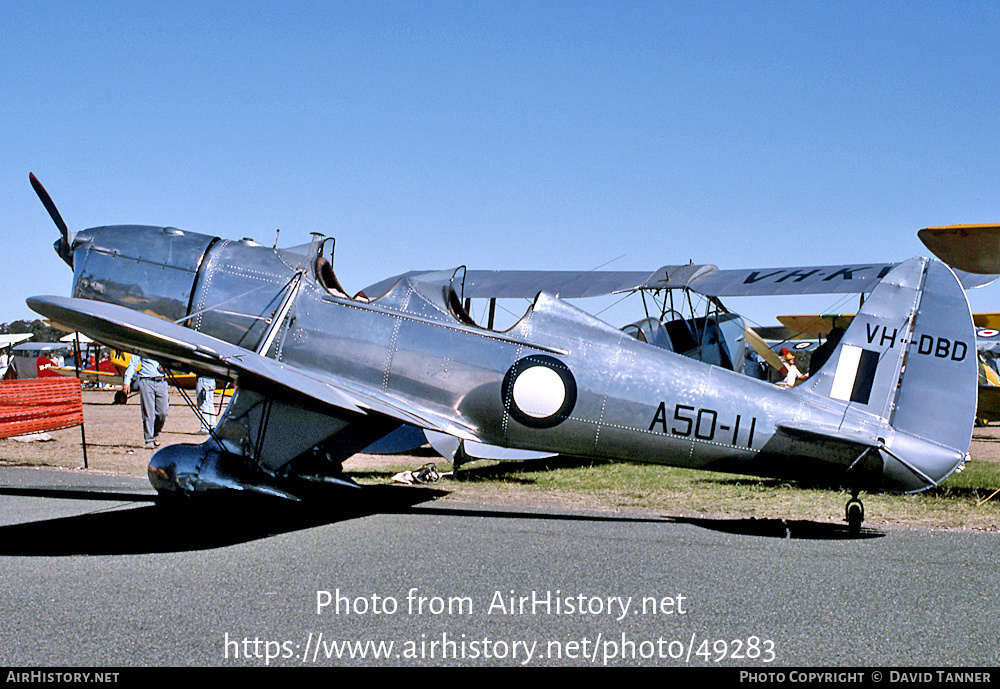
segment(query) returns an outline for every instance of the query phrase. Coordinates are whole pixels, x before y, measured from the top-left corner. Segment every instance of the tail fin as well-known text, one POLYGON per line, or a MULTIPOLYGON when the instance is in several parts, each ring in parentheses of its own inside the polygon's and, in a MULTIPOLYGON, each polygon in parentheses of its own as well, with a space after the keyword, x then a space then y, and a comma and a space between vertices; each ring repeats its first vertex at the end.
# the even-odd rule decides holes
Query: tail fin
POLYGON ((921 478, 920 489, 947 476, 967 455, 975 416, 978 373, 972 316, 964 290, 950 268, 935 259, 914 258, 897 266, 875 287, 825 365, 798 389, 843 401, 846 405, 878 416, 890 425, 897 440, 883 438, 885 451, 921 478))

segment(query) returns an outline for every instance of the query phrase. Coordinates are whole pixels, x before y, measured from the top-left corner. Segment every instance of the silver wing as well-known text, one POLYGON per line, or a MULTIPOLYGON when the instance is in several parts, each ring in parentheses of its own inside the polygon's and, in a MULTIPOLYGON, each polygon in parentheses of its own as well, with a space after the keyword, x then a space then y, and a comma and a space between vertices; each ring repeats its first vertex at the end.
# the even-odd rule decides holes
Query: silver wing
POLYGON ((425 428, 472 441, 480 440, 472 428, 460 426, 427 410, 416 408, 379 391, 352 386, 334 375, 319 377, 202 333, 120 306, 90 300, 43 295, 27 301, 32 309, 56 322, 70 327, 110 346, 127 351, 142 351, 155 358, 195 372, 221 377, 234 377, 241 388, 273 391, 277 394, 305 396, 349 415, 365 415, 374 412, 425 428))

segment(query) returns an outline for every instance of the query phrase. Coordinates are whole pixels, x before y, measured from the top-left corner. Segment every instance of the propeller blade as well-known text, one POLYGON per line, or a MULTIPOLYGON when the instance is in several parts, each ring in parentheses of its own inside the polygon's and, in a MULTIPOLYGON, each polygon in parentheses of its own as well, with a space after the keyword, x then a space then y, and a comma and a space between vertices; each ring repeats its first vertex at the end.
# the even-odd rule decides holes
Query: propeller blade
POLYGON ((64 240, 68 241, 69 237, 68 227, 64 221, 54 203, 49 195, 42 185, 34 175, 35 174, 29 172, 29 179, 33 188, 63 236, 64 240))
POLYGON ((29 179, 33 188, 61 233, 61 239, 54 242, 54 247, 59 256, 72 268, 73 264, 73 246, 74 237, 70 235, 68 227, 58 211, 52 199, 33 173, 29 173, 29 179))
POLYGON ((781 361, 779 355, 770 348, 765 341, 750 328, 746 328, 745 333, 746 340, 760 357, 775 370, 780 372, 784 369, 784 365, 781 361))

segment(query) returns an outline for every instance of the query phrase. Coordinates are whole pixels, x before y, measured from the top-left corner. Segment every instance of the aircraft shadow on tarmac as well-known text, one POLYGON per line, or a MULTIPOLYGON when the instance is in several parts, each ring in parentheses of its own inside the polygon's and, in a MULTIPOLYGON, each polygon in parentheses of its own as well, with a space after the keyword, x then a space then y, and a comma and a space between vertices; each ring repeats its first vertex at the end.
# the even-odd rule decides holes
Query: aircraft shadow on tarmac
POLYGON ((378 486, 360 490, 347 490, 344 495, 329 500, 336 508, 319 508, 276 500, 234 500, 209 506, 156 504, 153 495, 78 490, 0 487, 0 495, 39 497, 66 500, 93 500, 121 503, 82 514, 0 527, 0 556, 46 556, 134 554, 204 550, 248 542, 276 535, 376 514, 404 511, 413 505, 444 496, 448 491, 421 487, 399 488, 391 486, 378 486), (138 508, 130 504, 146 503, 138 508))
MULTIPOLYGON (((710 519, 666 516, 661 519, 640 520, 687 524, 710 530, 740 535, 790 539, 817 540, 858 540, 882 537, 886 534, 871 528, 862 528, 859 534, 852 534, 846 523, 842 524, 797 520, 741 518, 710 519)), ((520 473, 545 472, 552 468, 584 467, 610 463, 602 460, 584 459, 567 456, 558 456, 550 458, 512 461, 482 465, 475 465, 463 469, 455 477, 467 481, 495 481, 499 479, 509 482, 534 483, 531 478, 518 478, 515 474, 520 473)), ((777 486, 788 482, 776 479, 730 477, 723 479, 703 479, 697 482, 709 487, 718 483, 741 484, 756 486, 763 484, 777 486)), ((487 516, 513 516, 512 513, 492 512, 482 512, 487 516)), ((441 513, 441 507, 417 508, 413 511, 424 510, 441 513)), ((605 519, 619 521, 627 518, 607 516, 605 519)), ((581 519, 576 514, 567 519, 581 519)), ((554 520, 558 515, 547 515, 554 520)), ((803 484, 803 490, 811 487, 803 484)), ((472 514, 466 509, 463 514, 472 514)))
POLYGON ((799 520, 766 519, 746 518, 717 519, 680 517, 666 517, 667 522, 687 524, 710 530, 734 534, 775 538, 817 540, 858 540, 883 537, 885 533, 869 528, 862 528, 858 534, 851 534, 847 524, 839 524, 799 520))
POLYGON ((498 518, 518 518, 538 520, 665 523, 663 519, 653 518, 443 507, 422 504, 446 495, 448 491, 432 487, 366 486, 361 491, 348 491, 338 500, 336 509, 310 507, 279 501, 241 501, 209 507, 157 505, 152 495, 80 490, 0 487, 0 495, 35 497, 68 500, 104 500, 123 503, 83 514, 0 527, 0 556, 47 556, 144 554, 163 552, 180 552, 218 548, 286 533, 378 514, 400 514, 498 518), (128 503, 147 503, 139 507, 130 507, 128 503))
POLYGON ((297 505, 285 502, 265 502, 256 510, 244 501, 226 506, 180 508, 155 504, 152 495, 123 492, 100 492, 74 489, 0 488, 0 495, 117 502, 121 504, 82 514, 0 527, 0 556, 33 556, 112 555, 181 552, 219 548, 291 532, 379 514, 400 514, 591 522, 685 524, 732 534, 783 538, 828 540, 874 538, 884 534, 866 528, 857 536, 850 535, 846 526, 816 522, 767 519, 713 519, 678 517, 637 517, 484 509, 423 504, 448 494, 446 490, 426 487, 386 485, 349 491, 336 501, 336 509, 297 505))

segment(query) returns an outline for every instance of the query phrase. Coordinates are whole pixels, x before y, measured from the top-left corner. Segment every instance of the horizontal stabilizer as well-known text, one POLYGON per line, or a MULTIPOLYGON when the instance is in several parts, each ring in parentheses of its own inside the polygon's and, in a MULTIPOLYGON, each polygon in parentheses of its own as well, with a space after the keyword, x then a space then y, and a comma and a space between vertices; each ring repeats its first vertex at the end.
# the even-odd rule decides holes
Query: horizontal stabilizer
POLYGON ((858 434, 843 431, 837 428, 815 424, 811 424, 800 422, 783 422, 776 425, 778 431, 791 438, 808 442, 828 442, 856 447, 860 450, 869 448, 876 449, 882 448, 883 444, 876 439, 858 434))

